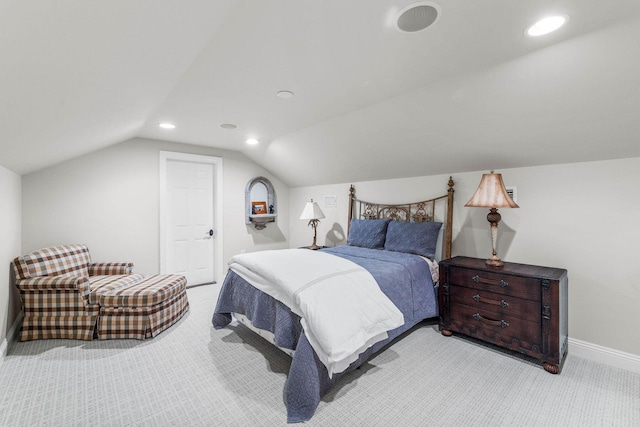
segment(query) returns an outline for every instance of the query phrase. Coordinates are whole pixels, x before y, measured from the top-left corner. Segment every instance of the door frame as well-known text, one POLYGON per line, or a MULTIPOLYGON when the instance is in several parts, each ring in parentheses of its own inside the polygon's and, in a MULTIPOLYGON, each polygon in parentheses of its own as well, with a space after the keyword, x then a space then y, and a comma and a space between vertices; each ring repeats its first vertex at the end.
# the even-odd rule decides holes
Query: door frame
POLYGON ((222 283, 223 261, 223 172, 223 159, 218 157, 177 152, 164 151, 160 151, 159 160, 159 217, 160 225, 159 236, 159 248, 160 274, 166 274, 167 212, 166 210, 167 166, 168 161, 176 161, 213 164, 214 168, 213 176, 214 182, 213 189, 214 193, 213 197, 214 203, 214 222, 213 226, 215 231, 214 246, 214 280, 218 283, 222 283))

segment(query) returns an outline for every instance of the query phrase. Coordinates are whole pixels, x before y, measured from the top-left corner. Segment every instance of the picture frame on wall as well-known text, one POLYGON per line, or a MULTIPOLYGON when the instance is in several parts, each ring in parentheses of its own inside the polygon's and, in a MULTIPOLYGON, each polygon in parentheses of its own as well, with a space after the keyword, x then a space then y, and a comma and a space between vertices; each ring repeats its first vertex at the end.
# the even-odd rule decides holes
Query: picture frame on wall
POLYGON ((265 201, 253 201, 252 204, 252 214, 260 215, 261 214, 266 214, 267 212, 267 205, 265 201))

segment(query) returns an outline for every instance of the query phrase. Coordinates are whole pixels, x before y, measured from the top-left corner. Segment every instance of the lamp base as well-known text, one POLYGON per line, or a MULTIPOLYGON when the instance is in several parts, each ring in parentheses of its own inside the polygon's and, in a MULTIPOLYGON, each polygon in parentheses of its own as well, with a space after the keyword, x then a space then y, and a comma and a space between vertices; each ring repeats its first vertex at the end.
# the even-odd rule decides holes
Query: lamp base
POLYGON ((311 219, 308 224, 308 225, 312 227, 314 232, 313 241, 312 245, 308 247, 309 249, 314 250, 320 249, 320 247, 316 244, 317 230, 317 226, 320 220, 316 219, 311 219))
POLYGON ((500 267, 504 265, 503 261, 497 256, 496 247, 497 234, 498 224, 501 219, 501 215, 498 213, 496 208, 491 208, 490 212, 487 216, 487 220, 489 221, 491 226, 492 246, 492 257, 485 261, 486 265, 493 267, 500 267))
POLYGON ((500 267, 504 265, 503 261, 495 255, 485 261, 486 265, 494 267, 500 267))

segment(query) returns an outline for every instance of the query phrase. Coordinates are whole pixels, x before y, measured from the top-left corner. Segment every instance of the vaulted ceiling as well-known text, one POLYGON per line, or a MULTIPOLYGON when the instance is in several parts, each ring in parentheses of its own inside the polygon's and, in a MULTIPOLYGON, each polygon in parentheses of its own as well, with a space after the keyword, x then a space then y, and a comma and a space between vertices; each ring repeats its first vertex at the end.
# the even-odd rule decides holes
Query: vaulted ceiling
POLYGON ((636 0, 597 1, 593 0, 437 0, 441 11, 435 24, 420 32, 400 32, 395 26, 395 14, 414 2, 405 0, 125 0, 96 1, 76 0, 40 1, 0 0, 0 164, 21 175, 137 136, 241 151, 291 186, 301 186, 640 156, 640 3, 636 0), (551 12, 569 15, 568 23, 556 32, 536 39, 524 35, 525 27, 551 12), (158 128, 159 122, 172 122, 177 128, 169 130, 158 128), (295 94, 286 100, 275 95, 284 89, 295 94), (253 147, 244 142, 251 136, 261 142, 253 147), (220 124, 235 124, 236 129, 224 129, 220 124))

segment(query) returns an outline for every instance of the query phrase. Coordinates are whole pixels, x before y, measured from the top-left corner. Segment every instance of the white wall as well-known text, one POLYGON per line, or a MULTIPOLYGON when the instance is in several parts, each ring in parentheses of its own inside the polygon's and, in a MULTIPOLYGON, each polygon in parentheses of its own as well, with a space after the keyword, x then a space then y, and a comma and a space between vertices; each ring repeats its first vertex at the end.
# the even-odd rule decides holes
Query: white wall
MULTIPOLYGON (((133 139, 23 176, 22 250, 26 252, 49 246, 70 243, 83 243, 89 245, 94 261, 133 261, 136 273, 151 274, 159 272, 159 151, 171 151, 221 157, 223 161, 223 263, 225 267, 229 258, 236 253, 288 247, 288 188, 268 172, 240 153, 203 147, 143 139, 133 139), (244 193, 247 182, 255 176, 264 176, 271 180, 276 191, 279 208, 277 223, 268 225, 266 229, 259 231, 244 222, 244 193)), ((216 273, 217 280, 221 280, 225 272, 216 273)))
MULTIPOLYGON (((318 226, 318 244, 344 244, 349 183, 288 189, 272 175, 239 153, 194 146, 139 139, 134 139, 22 177, 22 245, 20 249, 20 179, 11 172, 0 168, 0 200, 5 206, 0 223, 6 238, 0 245, 7 266, 0 273, 5 281, 0 308, 0 334, 6 334, 9 303, 5 301, 8 285, 8 264, 17 254, 60 243, 83 242, 89 245, 96 261, 130 260, 136 263, 136 271, 153 274, 159 267, 158 240, 158 152, 162 150, 219 156, 224 160, 224 260, 239 252, 310 245, 313 233, 304 220, 298 219, 306 201, 313 198, 320 203, 326 217, 318 226), (260 231, 244 224, 244 190, 248 180, 260 174, 269 178, 276 189, 279 206, 278 222, 260 231), (324 195, 337 195, 337 207, 323 206, 324 195)), ((502 210, 497 253, 507 261, 567 268, 569 275, 569 333, 571 338, 640 356, 640 332, 637 327, 640 302, 640 279, 636 270, 640 204, 635 196, 640 178, 640 158, 501 170, 507 186, 517 186, 520 209, 502 210)), ((483 171, 453 175, 455 191, 453 255, 489 257, 491 249, 489 229, 484 209, 463 207, 476 188, 483 171)), ((448 175, 355 183, 358 196, 366 200, 401 203, 446 193, 448 175)))
MULTIPOLYGON (((519 209, 503 209, 498 234, 498 255, 506 261, 567 268, 569 277, 569 334, 571 338, 634 355, 640 355, 640 275, 637 268, 640 237, 640 202, 637 196, 640 179, 640 158, 500 170, 507 186, 516 186, 519 209)), ((304 221, 297 219, 309 197, 319 201, 325 215, 318 228, 318 244, 332 243, 326 238, 333 236, 333 229, 346 229, 349 182, 344 184, 296 188, 290 189, 290 236, 291 248, 311 243, 312 233, 304 221), (322 204, 323 195, 338 195, 338 207, 328 208, 322 204)), ((485 209, 463 207, 476 189, 484 170, 472 173, 454 174, 455 192, 453 254, 486 258, 491 255, 490 231, 485 209)), ((410 202, 446 193, 448 175, 354 183, 359 197, 369 201, 410 202)))
POLYGON ((0 343, 0 363, 7 347, 7 333, 12 326, 21 308, 18 292, 13 284, 11 266, 13 259, 21 254, 20 232, 21 228, 21 181, 20 176, 0 166, 0 223, 0 343))

